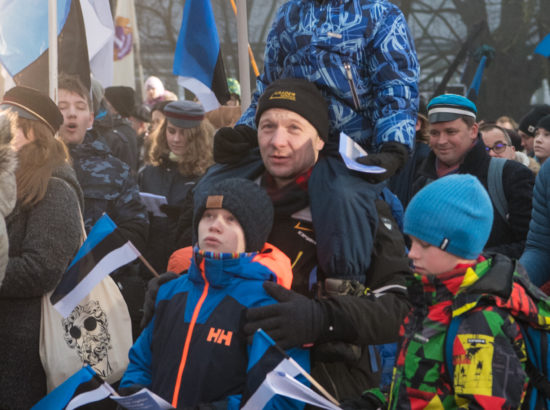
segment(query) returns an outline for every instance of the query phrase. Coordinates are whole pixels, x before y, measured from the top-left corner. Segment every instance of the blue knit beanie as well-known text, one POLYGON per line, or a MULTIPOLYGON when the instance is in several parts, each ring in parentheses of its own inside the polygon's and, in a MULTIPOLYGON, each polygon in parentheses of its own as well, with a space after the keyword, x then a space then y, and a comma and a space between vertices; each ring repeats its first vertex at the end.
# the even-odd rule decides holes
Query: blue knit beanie
POLYGON ((411 200, 406 210, 404 220, 404 232, 454 255, 466 259, 476 259, 481 253, 489 237, 492 228, 493 218, 493 208, 489 195, 478 179, 468 174, 456 174, 440 178, 420 190, 411 200))

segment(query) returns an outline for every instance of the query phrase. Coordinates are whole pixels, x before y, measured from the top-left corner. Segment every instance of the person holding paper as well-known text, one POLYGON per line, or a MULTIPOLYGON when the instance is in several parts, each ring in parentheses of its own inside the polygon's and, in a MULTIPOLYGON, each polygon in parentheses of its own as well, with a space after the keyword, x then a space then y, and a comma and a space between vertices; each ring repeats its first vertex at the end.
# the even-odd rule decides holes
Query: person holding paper
MULTIPOLYGON (((290 261, 280 250, 266 242, 273 224, 273 207, 266 191, 250 180, 231 178, 212 185, 198 197, 194 211, 193 228, 196 238, 191 264, 188 273, 161 286, 156 297, 156 310, 154 316, 129 352, 130 363, 118 389, 122 395, 132 394, 145 387, 170 402, 174 408, 193 408, 200 404, 210 404, 216 408, 238 408, 245 387, 250 348, 243 330, 243 319, 247 308, 277 303, 262 287, 264 281, 278 283, 288 289, 292 284, 292 272, 290 261)), ((268 408, 302 408, 303 404, 280 397, 275 397, 268 408)), ((288 352, 306 371, 309 367, 309 354, 306 350, 294 349, 288 352)))
MULTIPOLYGON (((163 109, 164 119, 160 126, 155 129, 150 136, 152 143, 149 159, 150 164, 140 171, 138 181, 141 192, 165 196, 167 204, 160 205, 161 217, 149 214, 150 222, 150 230, 144 255, 158 272, 166 271, 168 260, 172 252, 176 251, 175 238, 175 229, 184 199, 189 191, 212 163, 212 139, 215 129, 205 117, 204 108, 200 104, 189 101, 176 101, 168 103, 163 109)), ((142 274, 152 277, 143 268, 142 274)))
POLYGON ((18 163, 15 173, 17 188, 17 201, 14 209, 6 219, 9 248, 9 257, 4 280, 0 289, 0 349, 5 353, 0 363, 0 406, 5 409, 28 409, 47 393, 46 378, 39 355, 42 296, 54 289, 83 240, 81 209, 83 205, 82 190, 70 165, 68 152, 63 142, 55 137, 63 121, 63 116, 53 101, 47 96, 31 88, 17 86, 6 92, 0 107, 0 115, 9 115, 12 131, 11 147, 16 151, 18 163))

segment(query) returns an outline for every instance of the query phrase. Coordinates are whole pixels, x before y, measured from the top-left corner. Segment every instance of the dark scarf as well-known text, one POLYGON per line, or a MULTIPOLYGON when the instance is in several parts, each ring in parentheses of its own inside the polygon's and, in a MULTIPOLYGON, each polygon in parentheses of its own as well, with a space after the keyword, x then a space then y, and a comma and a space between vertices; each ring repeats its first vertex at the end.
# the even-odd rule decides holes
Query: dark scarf
POLYGON ((261 185, 270 197, 274 206, 275 215, 280 216, 289 216, 309 205, 308 186, 308 182, 312 171, 312 167, 303 173, 298 175, 292 182, 281 189, 277 187, 275 180, 271 175, 265 172, 261 180, 261 185))

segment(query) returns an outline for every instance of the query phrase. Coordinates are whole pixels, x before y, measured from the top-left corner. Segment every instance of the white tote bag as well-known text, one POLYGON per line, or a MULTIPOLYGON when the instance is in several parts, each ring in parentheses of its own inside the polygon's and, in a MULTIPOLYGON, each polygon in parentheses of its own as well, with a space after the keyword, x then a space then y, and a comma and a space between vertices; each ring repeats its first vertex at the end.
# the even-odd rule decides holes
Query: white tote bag
POLYGON ((128 352, 132 344, 132 334, 130 317, 127 306, 118 287, 109 275, 107 276, 87 295, 65 320, 50 302, 50 292, 42 297, 42 305, 40 339, 40 356, 47 378, 48 393, 85 365, 89 364, 103 379, 110 383, 120 380, 128 364, 128 352))

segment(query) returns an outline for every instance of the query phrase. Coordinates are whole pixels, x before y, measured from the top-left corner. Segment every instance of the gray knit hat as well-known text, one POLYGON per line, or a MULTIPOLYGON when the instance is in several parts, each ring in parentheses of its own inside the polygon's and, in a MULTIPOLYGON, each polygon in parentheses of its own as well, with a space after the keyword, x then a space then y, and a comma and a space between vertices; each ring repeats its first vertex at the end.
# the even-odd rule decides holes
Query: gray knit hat
POLYGON ((182 128, 193 128, 199 126, 205 115, 204 107, 200 104, 190 101, 182 100, 184 101, 177 101, 171 102, 164 107, 163 112, 169 122, 173 124, 174 126, 182 128))
POLYGON ((246 252, 261 251, 271 231, 273 223, 273 206, 271 200, 263 188, 252 181, 240 178, 231 178, 215 183, 206 189, 200 198, 194 211, 193 221, 195 238, 198 238, 198 225, 203 214, 206 209, 225 209, 231 212, 238 220, 243 230, 246 243, 246 252))

